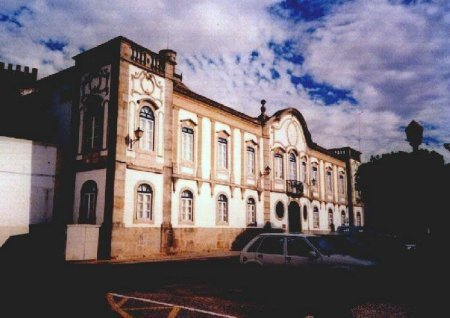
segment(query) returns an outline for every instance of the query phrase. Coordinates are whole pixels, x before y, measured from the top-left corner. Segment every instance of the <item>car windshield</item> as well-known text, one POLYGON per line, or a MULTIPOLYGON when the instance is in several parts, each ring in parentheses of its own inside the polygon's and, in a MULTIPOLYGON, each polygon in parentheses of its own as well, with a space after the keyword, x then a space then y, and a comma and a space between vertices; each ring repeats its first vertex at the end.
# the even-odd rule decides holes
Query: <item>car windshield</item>
POLYGON ((321 253, 326 255, 337 254, 347 254, 345 249, 330 238, 326 237, 314 236, 308 237, 308 239, 311 242, 314 247, 318 249, 321 253))

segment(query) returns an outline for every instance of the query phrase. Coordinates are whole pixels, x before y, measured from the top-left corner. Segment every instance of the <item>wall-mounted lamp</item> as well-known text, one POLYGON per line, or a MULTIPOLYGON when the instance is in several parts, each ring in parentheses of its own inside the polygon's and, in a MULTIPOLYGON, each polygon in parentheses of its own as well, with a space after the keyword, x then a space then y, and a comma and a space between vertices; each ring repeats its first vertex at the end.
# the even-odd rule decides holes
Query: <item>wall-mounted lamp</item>
POLYGON ((129 145, 131 150, 133 145, 133 144, 142 138, 144 132, 139 126, 134 132, 135 138, 133 139, 128 135, 127 134, 126 141, 127 145, 129 145))
POLYGON ((264 170, 265 171, 260 173, 262 177, 263 176, 266 176, 270 174, 271 170, 272 169, 268 166, 266 166, 264 170))

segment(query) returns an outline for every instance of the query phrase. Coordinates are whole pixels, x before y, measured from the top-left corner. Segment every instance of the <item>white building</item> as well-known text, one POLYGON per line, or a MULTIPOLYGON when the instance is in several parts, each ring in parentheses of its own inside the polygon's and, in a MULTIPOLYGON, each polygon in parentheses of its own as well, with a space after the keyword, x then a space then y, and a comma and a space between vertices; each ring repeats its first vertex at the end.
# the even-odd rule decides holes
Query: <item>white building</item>
POLYGON ((29 232, 29 226, 38 224, 49 223, 52 221, 53 204, 53 199, 55 187, 55 178, 57 151, 56 146, 34 141, 0 136, 0 246, 12 235, 25 234, 29 232))

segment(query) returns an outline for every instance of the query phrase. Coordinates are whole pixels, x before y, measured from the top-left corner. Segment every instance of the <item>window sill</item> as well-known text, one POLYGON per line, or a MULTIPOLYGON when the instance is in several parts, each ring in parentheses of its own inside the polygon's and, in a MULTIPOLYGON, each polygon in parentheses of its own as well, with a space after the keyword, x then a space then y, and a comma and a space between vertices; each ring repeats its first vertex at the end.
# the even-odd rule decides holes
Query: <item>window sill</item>
POLYGON ((153 224, 155 223, 154 220, 149 220, 139 219, 135 219, 133 223, 136 224, 153 224))

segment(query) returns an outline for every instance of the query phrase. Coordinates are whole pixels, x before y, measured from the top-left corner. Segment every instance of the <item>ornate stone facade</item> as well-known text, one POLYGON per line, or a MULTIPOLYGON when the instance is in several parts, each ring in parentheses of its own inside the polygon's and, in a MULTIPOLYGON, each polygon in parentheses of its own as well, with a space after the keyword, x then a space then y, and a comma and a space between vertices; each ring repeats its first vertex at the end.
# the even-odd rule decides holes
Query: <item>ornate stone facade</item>
POLYGON ((360 225, 364 222, 363 209, 354 188, 354 174, 361 154, 351 148, 325 149, 314 143, 302 114, 296 108, 284 109, 268 117, 263 103, 260 116, 252 117, 193 92, 181 81, 182 77, 175 72, 176 52, 167 49, 155 53, 123 37, 119 37, 75 57, 76 64, 73 73, 79 86, 74 101, 76 111, 74 125, 77 151, 72 222, 78 222, 80 214, 95 215, 94 222, 101 225, 100 248, 103 256, 118 258, 143 257, 154 254, 200 251, 228 250, 241 232, 262 227, 268 223, 273 227, 293 232, 327 232, 349 222, 360 225), (95 190, 87 191, 83 184, 92 180, 96 185, 95 190))

